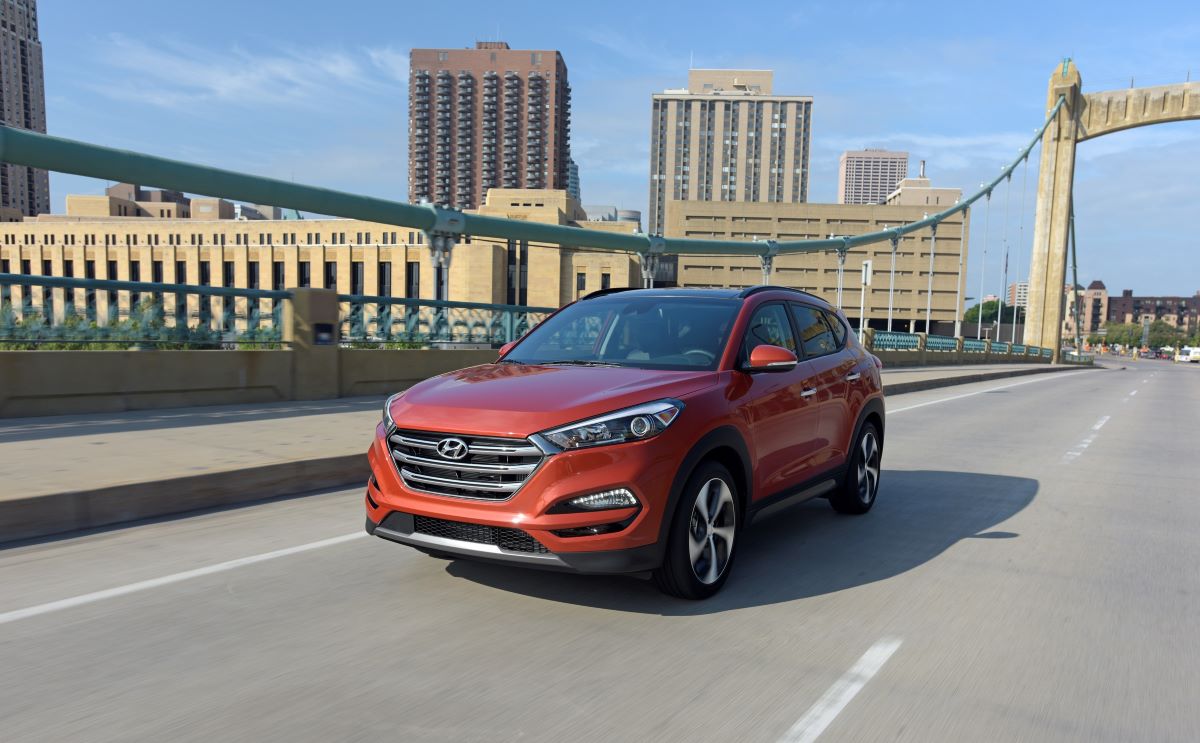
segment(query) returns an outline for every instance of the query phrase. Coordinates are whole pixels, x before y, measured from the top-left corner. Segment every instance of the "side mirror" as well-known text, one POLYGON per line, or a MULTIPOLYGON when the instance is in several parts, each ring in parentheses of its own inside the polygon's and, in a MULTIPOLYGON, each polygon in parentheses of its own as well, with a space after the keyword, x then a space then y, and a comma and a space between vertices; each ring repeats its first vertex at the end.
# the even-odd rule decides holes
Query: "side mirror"
POLYGON ((798 362, 797 356, 786 348, 770 345, 759 345, 752 350, 748 364, 743 370, 750 372, 782 372, 789 371, 795 368, 798 362))
POLYGON ((501 346, 498 352, 498 358, 502 358, 516 345, 517 341, 511 341, 501 346))

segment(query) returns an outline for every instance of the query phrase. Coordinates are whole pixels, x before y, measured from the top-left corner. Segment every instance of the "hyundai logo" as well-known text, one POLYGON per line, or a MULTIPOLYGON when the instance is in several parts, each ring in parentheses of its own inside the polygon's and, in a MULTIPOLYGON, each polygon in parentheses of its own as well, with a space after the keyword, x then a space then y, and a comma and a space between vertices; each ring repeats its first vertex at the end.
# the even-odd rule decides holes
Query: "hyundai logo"
POLYGON ((468 454, 468 445, 462 440, 458 438, 446 438, 437 443, 436 450, 441 457, 452 460, 461 460, 468 454))

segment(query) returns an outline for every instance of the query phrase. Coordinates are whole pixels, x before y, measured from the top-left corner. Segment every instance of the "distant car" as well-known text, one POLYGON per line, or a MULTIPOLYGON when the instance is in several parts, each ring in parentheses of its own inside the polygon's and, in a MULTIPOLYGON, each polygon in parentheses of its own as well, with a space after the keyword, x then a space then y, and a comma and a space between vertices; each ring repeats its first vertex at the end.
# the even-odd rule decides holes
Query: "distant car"
POLYGON ((1200 354, 1196 354, 1196 349, 1185 347, 1176 352, 1175 359, 1176 362, 1200 362, 1200 354))

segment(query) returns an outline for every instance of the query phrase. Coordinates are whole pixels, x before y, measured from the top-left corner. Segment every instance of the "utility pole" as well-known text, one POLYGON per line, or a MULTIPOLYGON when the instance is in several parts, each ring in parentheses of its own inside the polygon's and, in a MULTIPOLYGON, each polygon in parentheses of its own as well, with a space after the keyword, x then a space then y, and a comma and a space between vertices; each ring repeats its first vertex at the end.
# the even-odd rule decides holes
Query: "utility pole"
POLYGON ((898 249, 899 235, 893 235, 891 239, 891 251, 889 281, 888 304, 887 329, 890 333, 893 328, 893 314, 894 302, 893 298, 897 251, 898 249))

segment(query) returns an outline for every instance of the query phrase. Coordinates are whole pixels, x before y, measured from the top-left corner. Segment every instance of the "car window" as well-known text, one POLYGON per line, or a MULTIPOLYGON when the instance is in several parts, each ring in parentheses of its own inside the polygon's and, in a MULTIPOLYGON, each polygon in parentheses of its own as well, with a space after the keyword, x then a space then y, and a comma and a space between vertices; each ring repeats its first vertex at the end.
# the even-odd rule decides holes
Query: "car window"
POLYGON ((786 348, 794 353, 798 353, 794 336, 783 304, 771 304, 763 306, 756 310, 746 330, 743 343, 743 358, 748 359, 752 350, 759 345, 772 345, 786 348))
POLYGON ((505 361, 529 364, 586 363, 660 369, 716 369, 741 305, 727 299, 680 296, 651 296, 628 294, 585 300, 570 305, 538 325, 505 357, 505 361))
POLYGON ((839 348, 836 337, 823 312, 815 308, 799 304, 793 304, 792 308, 801 342, 806 357, 820 356, 834 352, 839 348))
POLYGON ((847 328, 844 322, 834 313, 823 311, 826 320, 833 331, 836 347, 840 349, 845 345, 847 334, 847 328))

